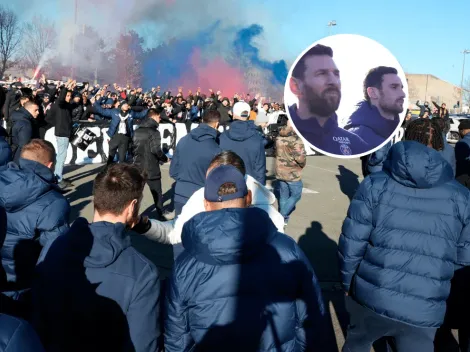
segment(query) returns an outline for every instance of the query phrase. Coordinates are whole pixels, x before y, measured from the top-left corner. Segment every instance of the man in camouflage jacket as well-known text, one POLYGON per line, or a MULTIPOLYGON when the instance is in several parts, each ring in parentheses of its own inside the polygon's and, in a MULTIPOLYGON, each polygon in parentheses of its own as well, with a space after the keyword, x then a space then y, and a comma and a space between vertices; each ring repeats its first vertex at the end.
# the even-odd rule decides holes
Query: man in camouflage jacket
POLYGON ((306 152, 303 142, 293 129, 290 119, 288 125, 281 129, 276 140, 276 179, 277 177, 276 190, 279 207, 279 211, 284 217, 286 226, 290 215, 294 211, 296 203, 300 200, 303 186, 301 175, 302 171, 306 164, 306 152))

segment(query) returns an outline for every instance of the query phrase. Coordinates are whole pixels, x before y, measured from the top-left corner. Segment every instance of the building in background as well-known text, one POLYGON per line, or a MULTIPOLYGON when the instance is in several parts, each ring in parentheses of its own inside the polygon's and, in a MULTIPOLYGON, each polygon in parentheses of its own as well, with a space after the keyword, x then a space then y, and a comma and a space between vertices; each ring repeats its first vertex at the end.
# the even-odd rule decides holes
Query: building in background
POLYGON ((410 109, 415 109, 415 102, 419 100, 422 103, 427 100, 432 106, 432 100, 439 104, 445 103, 451 112, 460 112, 463 110, 468 110, 468 102, 462 103, 461 89, 460 87, 446 81, 442 80, 435 76, 430 74, 406 74, 408 85, 408 89, 410 109))

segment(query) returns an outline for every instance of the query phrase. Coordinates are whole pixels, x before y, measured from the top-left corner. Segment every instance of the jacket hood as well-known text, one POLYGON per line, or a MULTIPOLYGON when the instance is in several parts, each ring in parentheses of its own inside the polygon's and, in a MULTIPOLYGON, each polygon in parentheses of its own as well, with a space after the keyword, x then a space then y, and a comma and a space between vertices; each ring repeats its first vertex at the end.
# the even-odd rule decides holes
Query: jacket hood
POLYGON ((254 135, 254 134, 258 132, 253 128, 254 124, 252 124, 247 121, 241 121, 237 120, 232 122, 228 131, 226 132, 228 137, 233 140, 240 141, 244 141, 248 139, 254 135))
POLYGON ((403 141, 397 143, 391 147, 387 158, 384 164, 384 169, 397 182, 407 187, 422 189, 426 189, 436 187, 444 184, 454 179, 453 170, 449 163, 443 158, 439 152, 428 147, 418 142, 412 141, 403 141))
POLYGON ((20 158, 19 161, 19 167, 15 162, 10 162, 0 173, 0 189, 2 189, 0 197, 0 205, 4 207, 8 212, 17 212, 31 204, 48 192, 58 188, 53 184, 54 174, 50 169, 43 165, 37 162, 20 158))
POLYGON ((277 229, 265 211, 257 208, 246 208, 244 209, 224 209, 217 211, 200 213, 189 220, 183 227, 182 242, 185 249, 198 260, 205 263, 213 265, 225 265, 236 264, 253 257, 263 250, 265 245, 273 235, 277 233, 277 229))
POLYGON ((273 193, 265 186, 260 183, 251 176, 247 174, 245 177, 248 189, 252 191, 252 205, 272 205, 275 203, 276 199, 273 193))
POLYGON ((0 137, 4 137, 8 136, 8 135, 5 129, 1 126, 0 127, 0 137))
POLYGON ((12 113, 11 118, 12 122, 17 122, 17 121, 26 119, 31 120, 33 119, 33 117, 27 110, 22 107, 16 111, 12 113))
POLYGON ((371 106, 367 101, 363 101, 358 104, 356 109, 348 120, 344 128, 349 129, 354 127, 363 126, 369 127, 371 129, 377 134, 384 138, 388 138, 395 130, 398 125, 399 121, 399 117, 397 116, 392 120, 390 120, 383 118, 378 110, 375 106, 371 106))
POLYGON ((202 141, 210 139, 214 139, 214 141, 217 137, 217 132, 218 131, 206 124, 201 124, 196 128, 192 130, 191 130, 190 134, 193 139, 198 141, 202 141))
POLYGON ((79 236, 89 230, 93 236, 93 243, 88 255, 84 260, 84 266, 90 268, 101 268, 111 265, 120 255, 125 249, 131 246, 131 240, 126 230, 126 226, 121 223, 111 223, 103 221, 90 224, 85 218, 78 218, 71 227, 71 232, 79 236))

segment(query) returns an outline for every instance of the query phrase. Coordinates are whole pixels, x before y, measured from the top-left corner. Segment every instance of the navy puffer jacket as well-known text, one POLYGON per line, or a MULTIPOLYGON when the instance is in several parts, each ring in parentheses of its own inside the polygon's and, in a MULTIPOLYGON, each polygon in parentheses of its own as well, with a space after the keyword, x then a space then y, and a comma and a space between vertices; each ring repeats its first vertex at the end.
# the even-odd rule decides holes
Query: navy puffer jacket
POLYGON ((395 144, 390 150, 382 172, 373 173, 362 182, 350 206, 343 226, 339 244, 339 254, 343 287, 356 301, 381 315, 419 327, 438 327, 442 324, 446 308, 446 303, 450 290, 450 283, 457 265, 470 265, 470 211, 469 204, 470 192, 454 180, 452 168, 438 152, 412 140, 395 144))
POLYGON ((4 314, 0 314, 0 351, 7 352, 43 352, 44 350, 39 339, 39 338, 33 328, 26 322, 13 316, 9 316, 4 314))
POLYGON ((278 232, 266 212, 256 208, 241 209, 225 209, 217 211, 200 213, 187 222, 183 228, 182 241, 185 251, 176 259, 167 299, 167 315, 165 325, 165 352, 198 350, 214 351, 312 351, 314 346, 320 346, 325 312, 320 290, 314 272, 305 256, 293 239, 278 232))

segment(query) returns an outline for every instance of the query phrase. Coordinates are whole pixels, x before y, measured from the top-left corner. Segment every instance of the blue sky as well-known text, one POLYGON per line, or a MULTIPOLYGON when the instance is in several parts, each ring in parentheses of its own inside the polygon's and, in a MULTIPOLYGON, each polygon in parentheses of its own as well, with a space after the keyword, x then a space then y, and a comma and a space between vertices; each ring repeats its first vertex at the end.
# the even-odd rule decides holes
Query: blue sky
MULTIPOLYGON (((331 34, 349 33, 366 36, 379 42, 390 50, 397 57, 406 73, 429 73, 460 86, 463 58, 462 49, 470 49, 470 27, 468 23, 470 11, 470 0, 451 0, 447 1, 429 0, 327 0, 323 1, 311 0, 235 0, 242 6, 255 12, 262 13, 261 24, 266 28, 264 50, 264 57, 271 59, 285 59, 291 64, 296 56, 312 43, 328 35, 327 23, 331 20, 337 20, 337 26, 332 28, 331 34)), ((24 17, 28 17, 35 13, 39 13, 54 19, 64 16, 64 3, 57 0, 44 0, 39 2, 41 6, 27 12, 24 17)), ((470 55, 467 55, 467 61, 465 78, 470 77, 470 55)), ((24 8, 28 1, 18 0, 16 6, 24 8)), ((66 0, 69 12, 73 9, 73 0, 66 0)), ((99 0, 106 3, 118 3, 122 0, 99 0)), ((139 1, 129 0, 126 10, 139 1)), ((224 16, 237 16, 234 12, 224 16)), ((187 0, 174 0, 178 2, 187 0)))

